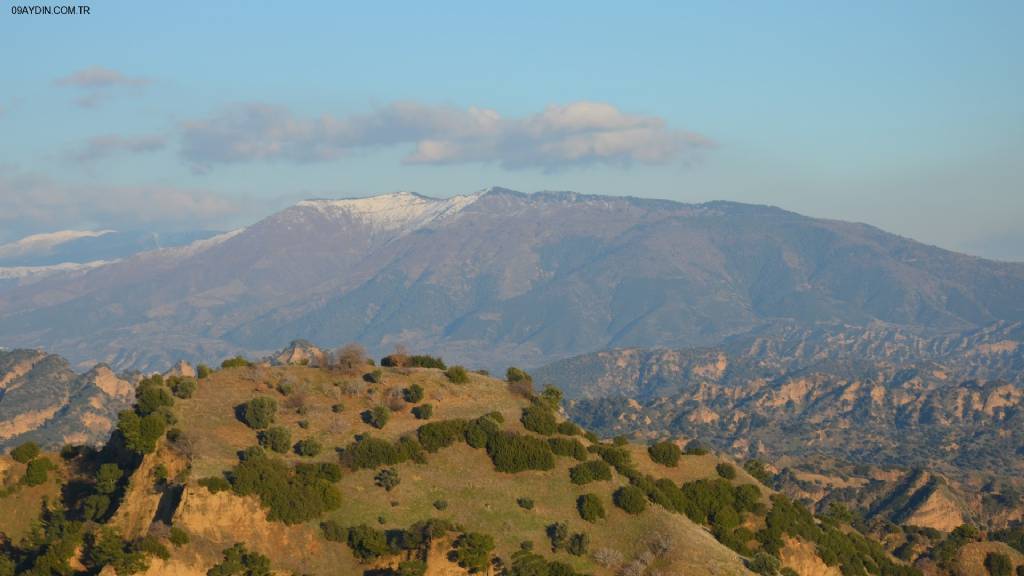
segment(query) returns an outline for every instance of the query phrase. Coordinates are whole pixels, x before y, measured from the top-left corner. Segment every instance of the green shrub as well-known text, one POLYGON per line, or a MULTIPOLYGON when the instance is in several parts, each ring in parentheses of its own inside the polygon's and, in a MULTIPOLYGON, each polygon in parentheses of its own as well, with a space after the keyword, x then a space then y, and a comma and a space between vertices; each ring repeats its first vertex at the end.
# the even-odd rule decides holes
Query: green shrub
POLYGON ((273 426, 264 431, 261 431, 258 435, 260 445, 275 452, 282 453, 287 453, 291 448, 291 434, 289 430, 280 426, 273 426))
POLYGON ((121 468, 115 463, 104 463, 99 468, 97 472, 95 488, 97 493, 109 495, 115 492, 123 475, 121 468))
POLYGON ((377 384, 382 383, 383 379, 383 371, 379 369, 376 369, 372 371, 363 375, 363 380, 370 383, 377 384))
POLYGON ((433 406, 430 404, 423 404, 413 407, 411 410, 412 414, 419 420, 427 420, 431 418, 433 414, 433 406))
POLYGON ((197 379, 204 379, 208 377, 212 373, 212 369, 205 364, 201 363, 196 366, 197 379))
POLYGON ((290 470, 284 462, 275 458, 263 456, 251 458, 241 462, 235 467, 231 474, 233 490, 240 495, 255 495, 259 497, 263 506, 268 509, 268 519, 281 521, 287 524, 295 524, 319 517, 324 512, 336 509, 341 505, 341 495, 333 484, 318 474, 300 473, 290 470))
POLYGON ((532 498, 525 497, 521 497, 516 500, 518 506, 526 510, 532 510, 536 504, 532 498))
POLYGON ((237 543, 223 551, 223 561, 215 565, 207 571, 207 576, 269 576, 271 566, 269 558, 256 552, 250 552, 243 544, 237 543))
POLYGON ((670 467, 676 467, 681 456, 681 450, 674 442, 666 440, 652 445, 648 447, 648 452, 652 461, 670 467))
POLYGON ((588 451, 597 453, 602 460, 613 467, 622 474, 626 474, 626 470, 631 470, 633 466, 631 455, 627 450, 621 447, 616 447, 604 445, 595 445, 588 448, 588 451))
POLYGON ((735 479, 736 475, 736 471, 735 467, 730 464, 726 463, 718 463, 716 466, 716 471, 718 475, 724 479, 729 480, 735 479))
POLYGON ((567 523, 563 522, 556 522, 546 526, 546 533, 550 541, 552 552, 557 552, 563 549, 568 542, 570 534, 567 523))
POLYGON ((136 411, 142 416, 154 413, 163 408, 172 406, 174 402, 172 394, 163 384, 162 378, 158 378, 159 374, 141 381, 136 389, 136 411))
POLYGON ((192 378, 187 378, 179 376, 173 376, 168 379, 167 384, 174 396, 183 399, 191 398, 195 391, 198 383, 192 378))
POLYGON ((286 396, 290 396, 294 391, 294 385, 290 382, 281 382, 277 384, 276 389, 281 395, 286 396))
POLYGON ((581 462, 587 460, 589 454, 585 447, 577 440, 569 438, 563 438, 557 437, 548 439, 548 443, 554 453, 560 456, 572 457, 581 462))
POLYGON ((743 467, 745 471, 764 485, 770 486, 772 482, 773 476, 768 470, 765 463, 759 460, 753 459, 746 462, 743 467))
POLYGON ((522 424, 527 430, 544 435, 553 435, 557 430, 557 421, 553 412, 550 407, 540 401, 535 401, 529 406, 523 409, 521 420, 522 424))
POLYGON ((468 371, 462 365, 456 365, 448 368, 445 372, 445 374, 450 382, 457 384, 463 384, 469 381, 468 371))
POLYGON ((442 448, 450 446, 463 437, 465 430, 468 425, 468 421, 461 419, 454 419, 427 423, 421 426, 417 430, 417 437, 423 448, 429 452, 435 452, 442 448))
POLYGON ((307 457, 314 457, 318 455, 322 452, 322 444, 317 440, 313 438, 307 438, 296 443, 294 450, 297 455, 307 457))
POLYGON ((414 355, 409 358, 409 364, 412 366, 424 368, 433 368, 442 370, 446 370, 448 368, 440 357, 434 357, 427 355, 414 355))
POLYGON ((222 491, 231 490, 231 484, 225 479, 221 477, 207 477, 198 480, 198 484, 206 488, 211 493, 217 493, 222 491))
POLYGON ((596 494, 588 493, 578 497, 576 504, 578 513, 582 519, 592 523, 600 519, 605 518, 605 510, 600 499, 596 494))
POLYGON ((244 404, 242 408, 242 421, 252 428, 257 430, 266 428, 275 421, 274 420, 277 408, 277 404, 274 399, 267 397, 257 397, 244 404))
POLYGON ((490 564, 490 553, 495 547, 493 538, 486 534, 471 532, 462 535, 455 543, 455 559, 459 566, 465 569, 471 574, 486 571, 490 564))
POLYGON ((109 496, 105 494, 93 494, 88 496, 83 500, 82 507, 82 513, 85 520, 100 521, 106 515, 110 508, 111 500, 109 496))
POLYGON ((320 524, 322 534, 325 540, 336 542, 343 542, 347 540, 348 534, 348 529, 344 527, 338 522, 334 520, 329 520, 320 524))
POLYGON ((554 456, 548 444, 540 439, 511 432, 501 432, 492 435, 487 444, 487 450, 496 469, 501 472, 513 473, 528 470, 551 470, 554 466, 554 456))
POLYGON ((376 468, 383 465, 393 465, 404 461, 397 447, 389 441, 368 436, 364 436, 349 445, 343 451, 342 460, 346 465, 355 470, 376 468))
POLYGON ((395 488, 400 484, 400 478, 396 468, 383 468, 374 476, 375 485, 384 489, 389 492, 395 488))
POLYGON ((763 576, 775 576, 779 571, 781 564, 779 559, 771 555, 764 552, 759 552, 754 555, 752 559, 747 562, 747 568, 756 574, 763 576))
POLYGON ((25 442, 10 451, 10 455, 15 461, 24 464, 26 464, 38 456, 40 452, 39 446, 34 442, 25 442))
POLYGON ((569 469, 570 479, 573 484, 582 485, 595 481, 606 481, 611 480, 611 469, 606 462, 598 460, 592 460, 577 465, 569 469))
POLYGON ((1013 568, 1013 563, 1006 554, 994 552, 990 552, 985 556, 984 565, 990 576, 1012 576, 1013 568))
POLYGON ((448 502, 442 499, 438 499, 433 502, 433 506, 437 511, 442 511, 448 508, 448 502))
POLYGON ((21 480, 22 483, 29 486, 36 486, 45 483, 48 479, 48 472, 56 467, 48 458, 36 458, 29 461, 25 472, 21 480))
POLYGON ((397 569, 397 576, 423 576, 426 572, 427 567, 426 563, 421 560, 414 559, 400 562, 397 569))
POLYGON ((164 417, 155 413, 141 417, 135 412, 131 410, 126 410, 119 413, 118 429, 124 438, 126 446, 131 450, 141 454, 147 454, 155 451, 157 442, 164 433, 166 426, 166 421, 164 417))
POLYGON ((687 455, 694 455, 699 456, 708 454, 710 450, 700 441, 695 439, 689 442, 686 446, 684 452, 687 455))
POLYGON ((372 560, 384 555, 391 553, 391 547, 389 546, 386 534, 382 531, 364 524, 350 528, 347 532, 347 543, 353 554, 359 559, 364 562, 372 560))
POLYGON ((647 506, 647 498, 642 490, 634 486, 623 486, 617 490, 613 495, 613 501, 615 505, 630 514, 638 514, 644 511, 647 506))
POLYGON ((390 418, 391 414, 390 410, 386 406, 378 405, 364 413, 364 421, 377 429, 381 429, 386 425, 390 418))
POLYGON ((228 368, 249 367, 253 364, 240 354, 236 356, 225 360, 221 364, 221 368, 228 369, 228 368))
POLYGON ((189 534, 184 529, 174 526, 176 527, 171 527, 169 534, 169 542, 176 547, 180 547, 189 543, 190 539, 189 534))
POLYGON ((563 398, 563 392, 556 386, 549 384, 545 386, 538 399, 551 409, 551 410, 556 411, 558 410, 563 398))
POLYGON ((344 405, 340 403, 337 403, 332 405, 331 409, 333 413, 337 414, 338 413, 342 413, 344 410, 344 405))
POLYGON ((147 555, 167 561, 170 557, 170 551, 154 536, 148 535, 141 538, 134 543, 132 548, 147 555))
POLYGON ((578 425, 570 421, 566 420, 567 421, 560 422, 557 426, 557 433, 568 436, 581 436, 584 432, 578 425))
POLYGON ((415 404, 421 401, 424 396, 424 388, 418 384, 413 384, 402 390, 404 400, 409 403, 415 404))
POLYGON ((567 551, 571 554, 577 556, 582 556, 588 553, 590 541, 589 536, 585 533, 575 533, 570 538, 567 547, 567 551))

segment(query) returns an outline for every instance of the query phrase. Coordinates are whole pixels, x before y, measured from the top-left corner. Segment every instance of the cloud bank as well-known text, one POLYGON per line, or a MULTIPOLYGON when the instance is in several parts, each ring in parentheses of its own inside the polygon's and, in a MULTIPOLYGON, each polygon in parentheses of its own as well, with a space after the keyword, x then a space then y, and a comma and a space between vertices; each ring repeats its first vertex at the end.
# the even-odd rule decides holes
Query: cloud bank
POLYGON ((711 145, 710 140, 698 134, 672 129, 659 117, 628 114, 607 103, 584 101, 549 107, 539 113, 509 119, 490 109, 472 107, 465 109, 408 102, 393 103, 366 114, 338 118, 328 115, 317 118, 301 118, 282 107, 263 104, 238 104, 206 119, 185 122, 182 126, 181 156, 197 170, 207 170, 215 165, 258 161, 319 162, 332 160, 366 149, 403 145, 413 147, 403 161, 410 164, 496 163, 507 169, 537 168, 554 170, 575 165, 601 164, 616 165, 668 163, 711 145))
POLYGON ((92 138, 70 151, 67 155, 70 159, 80 163, 88 163, 121 153, 140 154, 155 152, 163 149, 166 145, 166 137, 159 135, 125 136, 114 134, 110 134, 92 138))

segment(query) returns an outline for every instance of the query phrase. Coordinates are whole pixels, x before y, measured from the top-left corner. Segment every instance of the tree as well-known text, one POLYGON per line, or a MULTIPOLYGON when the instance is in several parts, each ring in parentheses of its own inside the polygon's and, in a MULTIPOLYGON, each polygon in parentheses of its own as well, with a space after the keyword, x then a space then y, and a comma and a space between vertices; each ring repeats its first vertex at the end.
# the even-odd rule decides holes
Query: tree
POLYGON ((647 506, 647 501, 645 493, 639 488, 635 486, 623 486, 616 491, 613 495, 613 502, 620 508, 630 514, 638 514, 644 511, 647 506))
POLYGON ((213 372, 211 368, 205 364, 201 363, 196 366, 197 379, 204 379, 208 377, 213 372))
POLYGON ((753 477, 766 486, 770 486, 772 481, 772 475, 767 468, 766 464, 759 460, 753 459, 747 461, 744 465, 744 470, 753 477))
POLYGON ((116 463, 106 463, 101 465, 97 473, 96 486, 96 491, 100 494, 108 495, 113 493, 117 488, 118 483, 123 476, 123 472, 116 463))
POLYGON ((527 430, 544 435, 553 435, 557 430, 557 421, 553 412, 549 406, 543 401, 535 401, 529 406, 523 409, 521 419, 522 424, 527 430))
POLYGON ((459 365, 455 365, 448 368, 445 372, 445 374, 451 383, 462 384, 467 383, 469 380, 468 372, 465 367, 459 365))
POLYGON ((595 494, 591 493, 587 493, 578 497, 576 504, 580 517, 586 521, 593 523, 601 519, 605 518, 605 510, 599 497, 595 494))
POLYGON ((400 484, 400 479, 399 475, 396 469, 390 467, 382 469, 375 475, 374 479, 376 485, 383 488, 389 492, 400 484))
POLYGON ((681 456, 681 450, 674 442, 666 440, 654 444, 648 447, 648 451, 650 458, 655 462, 670 467, 676 467, 681 456))
POLYGON ((287 453, 291 447, 291 434, 289 430, 280 426, 274 426, 259 433, 259 439, 260 445, 264 447, 279 453, 287 453))
POLYGON ((382 531, 373 528, 365 524, 349 528, 347 535, 347 544, 355 556, 363 562, 369 561, 386 554, 390 551, 386 534, 382 531))
POLYGON ((160 413, 154 413, 141 417, 135 412, 131 410, 124 410, 119 415, 118 428, 125 440, 126 447, 138 453, 143 454, 152 453, 156 448, 156 444, 160 437, 164 434, 166 426, 166 420, 160 413))
POLYGON ((560 389, 553 385, 546 385, 541 393, 540 398, 551 410, 558 410, 563 398, 563 393, 560 389))
POLYGON ((402 390, 403 398, 407 403, 415 404, 421 401, 424 396, 424 388, 418 384, 413 384, 402 390))
POLYGON ((173 376, 167 380, 168 386, 175 397, 183 399, 191 398, 195 391, 197 385, 195 380, 191 378, 187 378, 179 376, 173 376))
POLYGON ((222 362, 221 367, 225 369, 243 367, 249 367, 253 364, 242 355, 238 355, 234 357, 227 359, 222 362))
POLYGON ((570 469, 570 479, 573 484, 582 485, 595 481, 604 481, 611 480, 611 469, 607 463, 601 460, 592 460, 576 465, 570 469))
POLYGON ((509 367, 506 372, 506 381, 508 382, 510 391, 514 393, 528 398, 533 396, 533 386, 532 377, 526 372, 516 367, 509 367))
POLYGON ((753 572, 765 576, 773 576, 778 573, 781 564, 779 559, 771 555, 764 552, 759 552, 747 563, 747 567, 753 572))
POLYGON ((550 541, 552 552, 557 552, 563 549, 568 542, 569 536, 569 532, 568 525, 563 522, 556 522, 547 526, 546 531, 550 541))
POLYGON ((590 541, 589 535, 585 533, 576 533, 571 536, 566 550, 571 554, 577 556, 582 556, 588 553, 590 541))
POLYGON ((984 561, 984 565, 988 572, 992 576, 1011 576, 1013 571, 1013 564, 1009 557, 1005 554, 994 552, 989 552, 984 561))
POLYGON ((10 451, 10 456, 16 461, 23 464, 26 464, 38 456, 40 452, 39 446, 34 442, 25 442, 10 451))
POLYGON ((398 565, 397 576, 424 576, 427 568, 426 564, 420 560, 407 560, 402 562, 398 565))
POLYGON ((189 543, 190 539, 188 532, 181 528, 176 526, 170 527, 169 536, 169 542, 176 547, 180 547, 189 543))
POLYGON ((494 540, 490 535, 474 532, 462 534, 455 544, 455 558, 458 564, 471 573, 485 572, 490 562, 490 553, 494 548, 494 540))
POLYGON ((275 421, 274 420, 277 408, 277 404, 274 399, 267 397, 258 397, 251 400, 244 405, 242 409, 242 421, 252 428, 257 430, 266 428, 275 421))

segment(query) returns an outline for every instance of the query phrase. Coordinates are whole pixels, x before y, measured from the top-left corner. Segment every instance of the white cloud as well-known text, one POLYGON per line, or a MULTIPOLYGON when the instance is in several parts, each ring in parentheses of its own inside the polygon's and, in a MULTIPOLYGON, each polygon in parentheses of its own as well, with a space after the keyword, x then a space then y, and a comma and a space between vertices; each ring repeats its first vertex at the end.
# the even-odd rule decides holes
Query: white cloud
POLYGON ((404 161, 415 164, 498 163, 507 168, 540 168, 551 170, 573 165, 596 164, 627 165, 633 163, 657 164, 671 162, 712 143, 704 136, 670 128, 662 118, 624 113, 610 104, 586 101, 550 107, 541 112, 520 118, 505 118, 494 110, 472 107, 465 109, 408 102, 393 103, 367 114, 338 118, 328 115, 312 119, 296 117, 285 108, 262 104, 240 104, 207 118, 182 124, 182 157, 200 171, 218 164, 257 161, 319 162, 332 160, 361 149, 408 144, 412 149, 404 161))
POLYGON ((150 80, 146 78, 127 76, 118 71, 98 66, 83 69, 53 81, 56 85, 69 87, 77 89, 83 93, 76 101, 77 105, 84 108, 95 107, 113 95, 114 90, 125 88, 142 88, 149 84, 150 80))
POLYGON ((91 162, 120 153, 141 154, 159 151, 166 146, 166 138, 159 135, 125 136, 114 134, 93 137, 69 152, 67 156, 76 162, 85 163, 91 162))

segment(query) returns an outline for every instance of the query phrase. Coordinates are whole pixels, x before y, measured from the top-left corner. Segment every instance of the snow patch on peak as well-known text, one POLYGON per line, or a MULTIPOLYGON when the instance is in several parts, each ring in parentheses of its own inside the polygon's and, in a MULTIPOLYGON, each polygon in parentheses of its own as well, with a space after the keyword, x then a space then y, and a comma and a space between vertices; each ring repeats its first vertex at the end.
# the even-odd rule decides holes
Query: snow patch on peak
POLYGON ((112 230, 81 231, 77 230, 63 230, 54 232, 31 235, 10 243, 0 245, 0 257, 6 257, 19 256, 31 253, 39 253, 47 251, 61 244, 80 239, 97 237, 116 232, 112 230))
POLYGON ((455 196, 443 199, 433 198, 410 192, 403 192, 360 198, 329 200, 307 200, 297 203, 298 207, 313 209, 321 214, 330 218, 344 218, 358 220, 375 231, 408 232, 455 216, 482 196, 487 191, 480 191, 472 194, 455 196))

